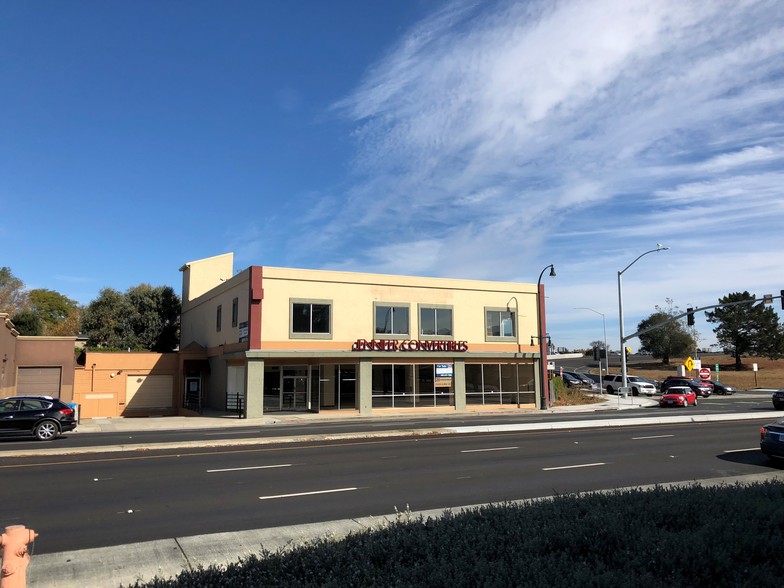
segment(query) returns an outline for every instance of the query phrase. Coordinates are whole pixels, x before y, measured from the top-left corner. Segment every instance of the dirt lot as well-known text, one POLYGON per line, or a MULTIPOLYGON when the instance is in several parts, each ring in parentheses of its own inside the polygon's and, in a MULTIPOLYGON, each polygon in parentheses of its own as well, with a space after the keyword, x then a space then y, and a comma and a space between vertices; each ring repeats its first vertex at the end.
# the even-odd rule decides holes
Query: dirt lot
MULTIPOLYGON (((735 361, 732 356, 708 354, 701 357, 702 365, 711 369, 711 379, 716 380, 715 364, 719 364, 719 381, 736 387, 740 389, 765 388, 777 388, 784 387, 784 359, 776 360, 754 357, 742 357, 743 371, 735 371, 735 361), (752 367, 755 362, 759 370, 755 373, 752 367)), ((677 370, 684 362, 686 358, 671 359, 670 366, 665 366, 657 362, 636 362, 632 357, 627 367, 628 373, 657 380, 661 380, 670 375, 677 375, 677 370)), ((621 373, 617 369, 611 366, 611 373, 621 373)), ((697 377, 696 371, 692 376, 697 377)))

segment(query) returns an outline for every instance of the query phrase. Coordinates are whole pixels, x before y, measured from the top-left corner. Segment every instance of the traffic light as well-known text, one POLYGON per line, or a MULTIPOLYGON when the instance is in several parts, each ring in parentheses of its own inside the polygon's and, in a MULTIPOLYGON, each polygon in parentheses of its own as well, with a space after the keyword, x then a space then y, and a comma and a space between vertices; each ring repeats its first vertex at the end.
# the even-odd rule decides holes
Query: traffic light
POLYGON ((693 326, 695 323, 694 319, 693 308, 689 307, 687 309, 687 322, 688 326, 693 326))
POLYGON ((784 290, 781 290, 780 292, 781 296, 780 301, 781 299, 781 306, 784 311, 784 290))

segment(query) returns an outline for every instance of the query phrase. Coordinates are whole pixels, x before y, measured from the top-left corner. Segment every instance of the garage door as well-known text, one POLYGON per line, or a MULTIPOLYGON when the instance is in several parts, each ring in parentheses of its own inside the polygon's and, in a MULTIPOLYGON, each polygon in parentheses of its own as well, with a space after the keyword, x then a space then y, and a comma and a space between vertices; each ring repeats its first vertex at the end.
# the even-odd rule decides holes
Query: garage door
POLYGON ((16 393, 20 395, 24 394, 37 395, 45 395, 60 398, 61 367, 19 367, 17 375, 17 385, 16 393))
POLYGON ((173 376, 169 375, 154 375, 149 376, 128 374, 127 378, 126 395, 126 409, 157 408, 171 408, 173 403, 173 376))

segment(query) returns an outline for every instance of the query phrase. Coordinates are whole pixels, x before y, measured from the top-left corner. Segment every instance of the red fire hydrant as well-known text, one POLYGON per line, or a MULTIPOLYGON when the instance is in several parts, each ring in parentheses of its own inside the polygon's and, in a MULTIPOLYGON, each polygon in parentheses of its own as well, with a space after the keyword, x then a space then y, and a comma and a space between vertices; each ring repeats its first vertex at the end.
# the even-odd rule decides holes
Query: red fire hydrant
POLYGON ((27 549, 27 545, 35 540, 38 534, 22 525, 14 525, 5 527, 5 531, 0 537, 0 557, 2 557, 2 569, 0 573, 0 588, 26 588, 26 571, 30 560, 30 556, 27 549))

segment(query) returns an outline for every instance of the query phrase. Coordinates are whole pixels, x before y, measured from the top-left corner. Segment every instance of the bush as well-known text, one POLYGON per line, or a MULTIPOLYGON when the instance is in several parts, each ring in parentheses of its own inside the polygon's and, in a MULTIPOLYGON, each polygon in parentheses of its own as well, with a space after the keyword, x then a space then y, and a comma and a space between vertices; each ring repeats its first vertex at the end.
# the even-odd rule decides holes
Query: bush
POLYGON ((447 512, 439 519, 400 520, 384 529, 353 534, 339 541, 323 540, 285 552, 263 552, 223 568, 213 567, 184 572, 173 580, 155 580, 135 587, 194 587, 306 586, 321 587, 412 586, 460 587, 489 586, 611 586, 626 587, 780 585, 784 562, 777 552, 784 539, 784 482, 772 481, 745 486, 657 488, 649 491, 635 490, 572 496, 560 496, 528 504, 509 504, 485 506, 457 514, 447 512))

